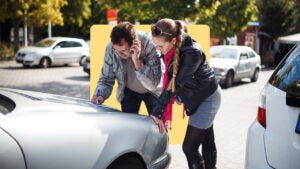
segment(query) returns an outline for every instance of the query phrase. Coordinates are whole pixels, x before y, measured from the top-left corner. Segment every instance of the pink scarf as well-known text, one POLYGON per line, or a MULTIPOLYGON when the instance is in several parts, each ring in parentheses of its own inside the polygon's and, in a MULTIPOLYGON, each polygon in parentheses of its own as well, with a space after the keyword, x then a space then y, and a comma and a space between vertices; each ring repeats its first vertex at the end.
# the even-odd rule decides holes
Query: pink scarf
MULTIPOLYGON (((168 76, 168 71, 170 63, 174 55, 175 49, 176 48, 172 48, 169 52, 164 55, 165 73, 164 71, 163 83, 162 90, 163 92, 165 88, 167 88, 169 81, 170 80, 168 76)), ((163 120, 167 129, 171 129, 172 113, 172 106, 174 102, 174 96, 170 101, 166 107, 162 117, 163 120)))

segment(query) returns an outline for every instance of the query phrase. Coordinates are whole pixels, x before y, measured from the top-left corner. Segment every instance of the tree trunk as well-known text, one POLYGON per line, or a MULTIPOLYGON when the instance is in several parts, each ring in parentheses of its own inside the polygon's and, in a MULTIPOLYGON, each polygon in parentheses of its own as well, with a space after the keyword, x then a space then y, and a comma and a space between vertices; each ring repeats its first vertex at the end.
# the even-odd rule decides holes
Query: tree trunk
POLYGON ((14 47, 14 52, 16 53, 19 48, 19 27, 17 21, 13 21, 13 25, 14 39, 14 43, 13 41, 14 47))

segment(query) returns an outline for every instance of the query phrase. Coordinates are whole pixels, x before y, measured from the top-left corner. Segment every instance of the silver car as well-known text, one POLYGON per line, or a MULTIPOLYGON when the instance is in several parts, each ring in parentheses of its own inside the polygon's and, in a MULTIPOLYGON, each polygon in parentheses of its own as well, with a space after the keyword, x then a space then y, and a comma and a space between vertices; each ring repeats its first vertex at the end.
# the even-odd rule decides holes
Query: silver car
POLYGON ((0 168, 3 169, 108 169, 163 169, 167 167, 170 160, 170 156, 168 152, 168 138, 167 134, 160 134, 158 127, 152 119, 147 116, 124 113, 109 107, 95 105, 86 100, 71 98, 62 96, 5 88, 0 88, 0 168))
POLYGON ((252 82, 257 81, 261 67, 261 61, 260 57, 252 48, 245 46, 229 46, 222 45, 218 46, 212 46, 210 49, 210 62, 211 66, 214 70, 215 75, 220 84, 227 88, 232 86, 234 82, 239 81, 244 78, 250 78, 252 82))
POLYGON ((47 38, 40 41, 31 46, 24 48, 19 49, 16 54, 16 62, 23 64, 24 67, 27 67, 37 65, 41 67, 45 68, 51 65, 58 64, 62 64, 79 63, 80 67, 84 63, 86 58, 90 56, 90 49, 87 43, 82 39, 75 38, 57 37, 47 38))

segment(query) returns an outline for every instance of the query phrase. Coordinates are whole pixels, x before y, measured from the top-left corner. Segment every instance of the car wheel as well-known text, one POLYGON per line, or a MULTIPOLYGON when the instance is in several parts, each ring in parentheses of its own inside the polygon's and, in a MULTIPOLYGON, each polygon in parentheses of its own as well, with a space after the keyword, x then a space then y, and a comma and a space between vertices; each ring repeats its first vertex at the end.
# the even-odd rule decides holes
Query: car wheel
POLYGON ((227 88, 232 87, 234 79, 234 75, 232 71, 229 71, 226 77, 225 82, 225 88, 227 88))
POLYGON ((79 62, 79 65, 82 66, 84 66, 82 65, 86 62, 86 58, 88 58, 84 56, 82 57, 81 58, 79 62))
POLYGON ((119 159, 110 165, 107 169, 146 169, 145 165, 137 158, 131 157, 127 158, 123 158, 119 159))
POLYGON ((254 73, 251 79, 251 82, 256 82, 258 78, 259 74, 259 70, 257 68, 254 72, 254 73))
POLYGON ((47 58, 42 58, 39 65, 40 67, 45 68, 49 67, 50 63, 50 60, 47 58))

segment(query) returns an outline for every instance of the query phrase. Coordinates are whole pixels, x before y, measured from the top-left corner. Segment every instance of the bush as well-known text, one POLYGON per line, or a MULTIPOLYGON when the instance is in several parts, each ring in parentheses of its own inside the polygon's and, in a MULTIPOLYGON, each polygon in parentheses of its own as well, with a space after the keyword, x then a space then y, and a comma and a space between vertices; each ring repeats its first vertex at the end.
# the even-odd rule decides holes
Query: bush
POLYGON ((14 50, 6 45, 6 44, 1 43, 0 48, 0 61, 2 61, 13 60, 14 56, 14 50))

